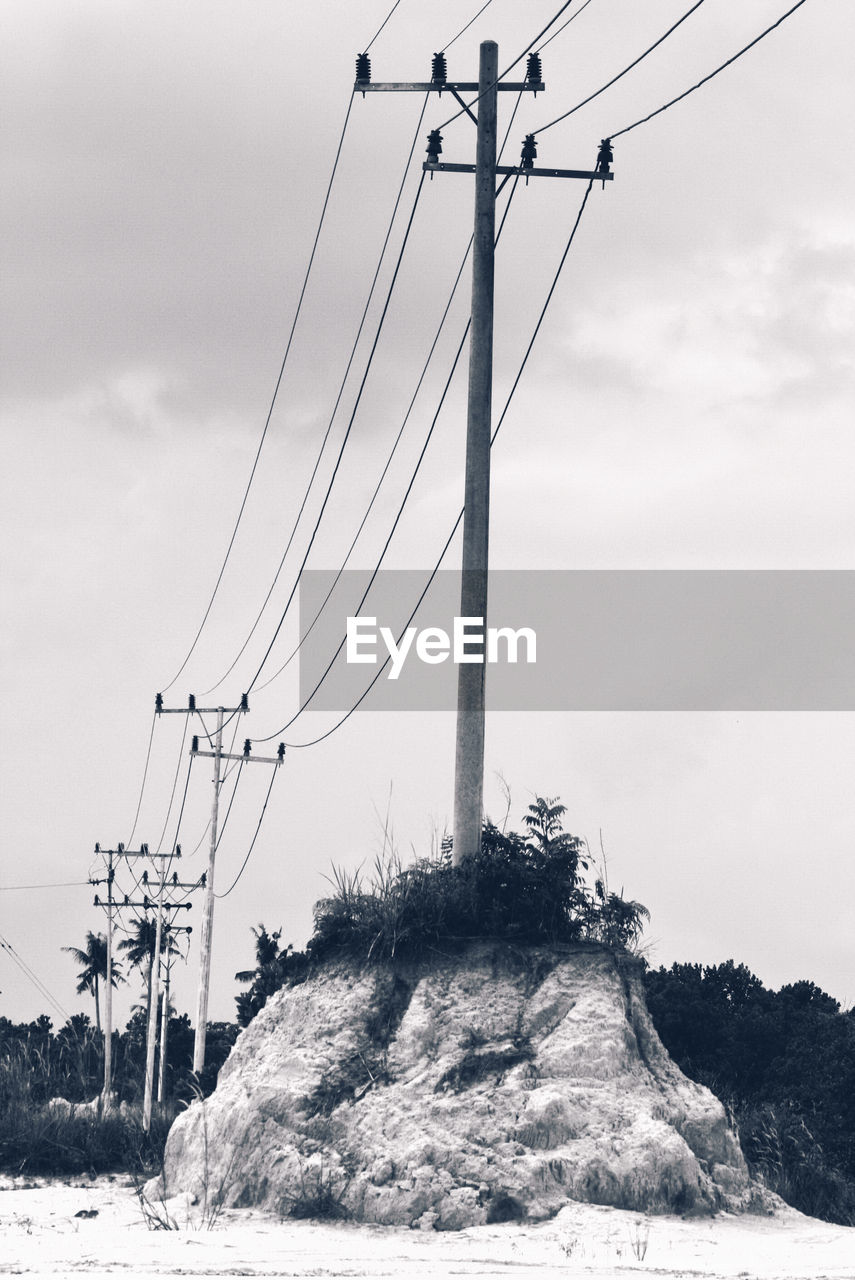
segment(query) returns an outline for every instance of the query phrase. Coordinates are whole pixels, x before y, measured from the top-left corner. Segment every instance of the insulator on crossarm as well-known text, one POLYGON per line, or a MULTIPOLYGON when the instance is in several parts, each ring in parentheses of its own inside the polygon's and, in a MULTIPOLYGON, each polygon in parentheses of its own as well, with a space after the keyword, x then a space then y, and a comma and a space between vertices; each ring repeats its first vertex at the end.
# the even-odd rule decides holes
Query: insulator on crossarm
POLYGON ((157 693, 155 700, 156 713, 160 715, 163 709, 163 697, 161 693, 157 693))
MULTIPOLYGON (((611 170, 611 164, 613 160, 613 150, 610 137, 601 141, 597 157, 596 170, 599 173, 608 174, 611 170)), ((605 180, 602 185, 605 189, 605 180)))
POLYGON ((286 749, 286 745, 283 741, 278 746, 277 752, 278 760, 280 764, 284 761, 286 749))
POLYGON ((530 83, 538 84, 542 83, 542 63, 539 53, 530 53, 527 60, 526 81, 530 83))
POLYGON ((195 754, 198 753, 199 747, 199 735, 193 735, 191 742, 191 754, 195 754))
POLYGON ((438 163, 439 157, 442 152, 442 136, 438 128, 431 131, 428 136, 427 163, 434 165, 438 163))
POLYGON ((444 52, 434 53, 432 60, 431 75, 431 82, 438 85, 445 85, 447 82, 447 61, 444 52))
POLYGON ((176 843, 175 850, 175 856, 179 858, 182 856, 181 845, 176 843))
POLYGON ((188 708, 191 712, 196 710, 196 702, 195 695, 191 694, 190 693, 188 701, 188 708))
POLYGON ((527 171, 532 169, 537 155, 536 139, 534 134, 527 134, 524 140, 521 155, 520 166, 523 171, 527 171))
POLYGON ((248 737, 244 742, 243 752, 244 758, 249 758, 251 751, 251 741, 248 737))
POLYGON ((148 885, 148 872, 143 870, 142 877, 142 883, 148 885))
POLYGON ((241 697, 240 711, 245 712, 249 711, 248 697, 248 693, 244 693, 241 697))
MULTIPOLYGON (((360 53, 356 59, 356 85, 370 83, 371 79, 371 62, 367 53, 360 53)), ((363 90, 363 97, 365 96, 363 90)))

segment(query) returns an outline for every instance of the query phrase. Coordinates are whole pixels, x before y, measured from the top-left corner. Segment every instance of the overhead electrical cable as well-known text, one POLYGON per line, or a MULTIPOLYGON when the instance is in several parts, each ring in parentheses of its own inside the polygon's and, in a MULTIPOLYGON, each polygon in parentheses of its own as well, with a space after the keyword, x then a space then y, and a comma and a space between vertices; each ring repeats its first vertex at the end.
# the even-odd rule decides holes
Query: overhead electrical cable
POLYGON ((590 4, 592 0, 585 0, 578 11, 569 17, 560 27, 541 44, 536 51, 538 54, 563 32, 590 4))
POLYGON ((487 92, 507 76, 512 69, 526 56, 566 10, 575 0, 567 0, 550 21, 514 60, 500 74, 495 82, 486 90, 468 103, 463 105, 457 112, 439 126, 438 132, 444 129, 463 115, 469 113, 471 108, 475 106, 487 92))
POLYGON ((85 886, 91 884, 90 880, 83 881, 66 882, 14 885, 0 885, 0 891, 52 889, 59 888, 85 886))
MULTIPOLYGON (((413 488, 464 348, 471 324, 471 316, 467 322, 432 421, 396 516, 363 594, 353 613, 358 617, 376 579, 413 488)), ((307 708, 329 675, 346 642, 343 638, 311 692, 291 718, 276 732, 257 741, 268 741, 287 731, 307 708)), ((494 243, 499 243, 521 173, 517 173, 494 243)))
POLYGON ((239 871, 228 890, 221 894, 214 893, 215 898, 222 899, 229 895, 236 886, 244 872, 254 848, 268 805, 278 770, 278 766, 274 766, 269 786, 254 835, 239 871))
POLYGON ((215 848, 215 852, 219 850, 220 844, 227 825, 242 774, 244 761, 242 759, 238 765, 237 776, 231 794, 223 823, 218 832, 215 848))
POLYGON ((172 811, 184 752, 189 715, 182 717, 184 722, 183 731, 179 748, 177 765, 175 770, 169 803, 164 822, 156 848, 156 855, 161 852, 163 841, 172 811))
MULTIPOLYGON (((491 435, 491 448, 503 423, 542 324, 582 218, 593 184, 589 181, 545 301, 519 369, 497 424, 491 435)), ((379 679, 391 659, 389 655, 380 665, 371 681, 357 700, 337 722, 322 734, 307 742, 289 742, 285 745, 290 749, 303 749, 317 745, 337 731, 356 711, 379 679)), ((435 564, 415 605, 398 637, 398 644, 413 620, 437 574, 463 518, 465 509, 461 509, 435 564)), ((279 730, 261 741, 268 741, 278 736, 284 729, 279 730)))
POLYGON ((269 428, 288 359, 325 219, 355 96, 351 90, 344 122, 338 144, 318 224, 285 350, 265 422, 247 483, 223 561, 201 622, 190 647, 179 668, 169 683, 162 687, 162 692, 166 692, 173 686, 186 667, 198 643, 218 593, 237 536, 269 428))
MULTIPOLYGON (((471 235, 433 340, 403 420, 393 443, 382 472, 346 554, 319 608, 309 626, 304 629, 296 646, 274 674, 257 687, 258 692, 270 686, 284 671, 300 650, 319 620, 345 570, 387 474, 423 383, 443 329, 473 243, 471 235)), ((521 92, 517 97, 498 156, 500 161, 509 137, 522 97, 521 92)), ((439 408, 428 433, 428 441, 450 384, 450 378, 441 397, 439 408)), ((452 377, 469 328, 468 322, 452 368, 452 377)), ((510 205, 509 199, 499 231, 499 236, 510 205)), ((515 182, 511 199, 516 188, 515 182)))
POLYGON ((260 622, 278 581, 294 539, 321 463, 355 357, 384 260, 398 211, 429 98, 426 93, 421 111, 377 264, 350 354, 316 459, 277 569, 260 609, 244 642, 228 669, 216 683, 203 692, 202 696, 207 696, 220 686, 232 672, 248 646, 260 622))
POLYGON ((466 32, 489 6, 493 0, 486 0, 487 2, 482 5, 471 19, 459 30, 455 36, 444 45, 440 51, 444 53, 466 32))
POLYGON ((401 2, 401 0, 396 0, 391 9, 372 38, 366 46, 364 52, 367 53, 375 42, 391 18, 401 2))
POLYGON ((379 478, 355 534, 325 597, 312 622, 302 633, 299 641, 288 657, 273 675, 257 687, 258 692, 265 689, 283 672, 300 650, 322 614, 352 555, 388 472, 422 386, 435 351, 472 247, 473 237, 470 238, 437 329, 414 391, 379 478))
POLYGON ((58 1013, 70 1022, 71 1016, 58 1000, 53 995, 46 986, 7 938, 0 934, 0 948, 6 951, 9 956, 23 974, 36 988, 41 996, 49 1002, 58 1013))
POLYGON ((247 687, 247 694, 255 686, 275 644, 293 600, 327 506, 353 426, 382 332, 409 239, 426 176, 423 171, 418 186, 398 257, 363 375, 351 414, 314 528, 290 593, 271 640, 254 676, 247 687))
POLYGON ((696 0, 695 4, 685 13, 661 36, 641 54, 604 85, 577 104, 572 108, 550 122, 534 130, 534 135, 539 135, 572 115, 608 89, 635 67, 661 44, 706 1, 696 0))
POLYGON ((730 58, 706 76, 679 95, 635 122, 609 135, 610 140, 627 133, 654 118, 685 98, 712 79, 737 60, 779 26, 807 1, 799 0, 794 5, 772 24, 730 58))
POLYGON ((127 848, 131 846, 136 830, 147 780, 152 751, 153 741, 157 719, 156 711, 152 717, 152 722, 145 762, 144 771, 131 833, 126 843, 127 848))

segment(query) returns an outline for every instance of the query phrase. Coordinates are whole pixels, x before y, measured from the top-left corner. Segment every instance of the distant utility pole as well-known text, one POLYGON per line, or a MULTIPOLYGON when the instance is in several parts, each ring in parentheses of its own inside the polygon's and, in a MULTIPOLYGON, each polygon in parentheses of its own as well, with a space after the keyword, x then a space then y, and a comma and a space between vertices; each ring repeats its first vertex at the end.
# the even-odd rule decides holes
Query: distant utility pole
MULTIPOLYGON (((486 632, 487 606, 495 236, 496 175, 513 175, 612 179, 610 172, 540 169, 533 167, 536 151, 534 136, 528 134, 518 166, 497 166, 497 92, 543 91, 540 56, 530 54, 525 82, 499 82, 497 43, 487 40, 480 45, 479 84, 448 82, 444 54, 434 54, 431 83, 370 83, 370 61, 364 53, 357 60, 355 91, 451 92, 477 126, 476 165, 439 162, 442 137, 437 129, 431 132, 424 172, 458 172, 475 174, 475 200, 472 287, 461 600, 460 617, 486 632), (459 94, 478 90, 477 119, 459 94)), ((453 864, 480 850, 482 823, 485 723, 485 662, 472 655, 474 660, 459 664, 453 834, 453 864)))
MULTIPOLYGON (((121 842, 116 850, 103 850, 97 842, 94 851, 106 860, 106 878, 89 881, 95 885, 107 882, 107 902, 101 902, 98 896, 95 897, 95 905, 103 907, 107 914, 107 961, 105 1005, 104 1054, 104 1078, 102 1096, 102 1108, 108 1111, 112 1105, 112 1042, 113 1020, 112 992, 113 964, 113 915, 115 907, 113 888, 115 874, 113 861, 114 857, 125 855, 126 852, 121 842)), ((127 856, 148 856, 147 846, 142 846, 141 850, 135 853, 128 850, 127 856)))
POLYGON ((190 695, 188 706, 184 708, 164 708, 162 696, 158 694, 155 701, 156 714, 217 714, 217 724, 213 751, 200 750, 198 735, 192 738, 191 755, 214 758, 214 788, 212 808, 208 868, 205 877, 205 896, 200 945, 200 974, 197 998, 193 1067, 194 1072, 198 1077, 204 1068, 211 966, 214 903, 214 878, 218 836, 218 814, 222 760, 235 760, 244 763, 267 763, 282 765, 286 746, 280 742, 276 757, 252 757, 251 752, 251 740, 245 739, 243 753, 230 753, 222 751, 222 738, 225 714, 237 715, 249 712, 248 695, 244 694, 238 708, 197 708, 194 695, 190 695))
POLYGON ((217 726, 214 752, 198 752, 198 739, 194 737, 192 754, 213 755, 215 762, 214 783, 208 867, 206 875, 206 889, 201 930, 201 948, 200 974, 197 998, 193 1069, 197 1076, 201 1073, 204 1063, 211 957, 214 902, 214 875, 218 828, 218 810, 220 786, 220 762, 224 755, 222 751, 222 734, 225 714, 238 715, 249 711, 248 696, 243 694, 239 708, 197 708, 194 695, 190 694, 187 708, 164 708, 162 695, 158 693, 155 700, 156 714, 217 714, 217 726))

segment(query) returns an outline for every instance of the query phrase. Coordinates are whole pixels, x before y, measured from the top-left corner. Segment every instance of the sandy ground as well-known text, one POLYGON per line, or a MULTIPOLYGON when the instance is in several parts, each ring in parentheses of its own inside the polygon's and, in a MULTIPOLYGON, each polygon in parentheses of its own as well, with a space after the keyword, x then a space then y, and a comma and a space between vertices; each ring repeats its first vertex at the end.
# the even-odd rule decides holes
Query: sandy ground
POLYGON ((459 1276, 492 1277, 536 1276, 549 1280, 578 1276, 601 1280, 642 1273, 669 1278, 707 1277, 722 1280, 855 1280, 855 1230, 825 1224, 786 1210, 773 1217, 719 1216, 711 1220, 651 1217, 587 1205, 571 1205, 551 1222, 528 1228, 511 1224, 440 1233, 338 1224, 281 1221, 250 1210, 225 1212, 210 1230, 199 1221, 199 1208, 178 1199, 167 1206, 179 1229, 149 1229, 132 1186, 126 1178, 74 1182, 7 1180, 0 1182, 0 1275, 100 1276, 269 1277, 426 1277, 436 1280, 459 1276))

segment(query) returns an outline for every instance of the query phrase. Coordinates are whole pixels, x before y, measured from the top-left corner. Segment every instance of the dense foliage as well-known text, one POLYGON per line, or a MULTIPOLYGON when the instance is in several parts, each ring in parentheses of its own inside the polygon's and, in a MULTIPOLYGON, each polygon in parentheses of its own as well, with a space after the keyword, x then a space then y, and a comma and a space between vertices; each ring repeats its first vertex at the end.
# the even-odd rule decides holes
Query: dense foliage
MULTIPOLYGON (((100 1095, 103 1084, 103 1039, 86 1014, 77 1014, 54 1033, 51 1020, 44 1015, 31 1023, 16 1024, 0 1016, 0 1169, 16 1172, 47 1173, 156 1168, 168 1129, 179 1105, 193 1096, 197 1086, 192 1071, 194 1032, 186 1015, 169 1019, 164 1106, 155 1109, 151 1133, 143 1134, 140 1117, 144 1081, 146 1020, 144 1010, 133 1014, 124 1032, 113 1034, 114 1090, 118 1101, 130 1105, 120 1114, 116 1108, 100 1117, 95 1108, 86 1111, 57 1105, 56 1098, 72 1104, 90 1103, 100 1095)), ((205 1093, 212 1091, 219 1071, 239 1030, 233 1023, 211 1023, 208 1027, 205 1070, 200 1083, 205 1093)))
POLYGON ((656 1028, 671 1056, 689 1076, 705 1084, 729 1105, 738 1123, 743 1149, 751 1167, 783 1198, 807 1214, 855 1226, 855 1014, 841 1012, 838 1002, 808 981, 782 987, 777 993, 767 989, 746 967, 730 961, 716 966, 678 964, 646 973, 647 1002, 656 1028))
POLYGON ((525 834, 503 833, 491 824, 485 824, 480 851, 457 866, 452 865, 450 843, 446 843, 438 857, 422 859, 405 868, 396 857, 376 862, 374 878, 366 885, 359 874, 334 874, 334 893, 315 904, 314 931, 304 953, 278 950, 279 931, 270 935, 261 924, 256 931, 257 969, 235 976, 253 985, 237 998, 239 1022, 244 1026, 279 986, 302 979, 312 964, 342 954, 373 962, 419 954, 439 944, 446 947, 480 938, 499 938, 528 943, 552 943, 588 940, 624 948, 638 939, 647 909, 608 891, 603 878, 594 876, 593 888, 586 881, 591 862, 583 840, 562 831, 563 804, 539 797, 524 816, 525 834))

